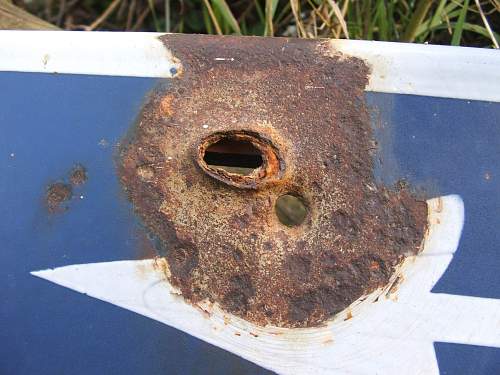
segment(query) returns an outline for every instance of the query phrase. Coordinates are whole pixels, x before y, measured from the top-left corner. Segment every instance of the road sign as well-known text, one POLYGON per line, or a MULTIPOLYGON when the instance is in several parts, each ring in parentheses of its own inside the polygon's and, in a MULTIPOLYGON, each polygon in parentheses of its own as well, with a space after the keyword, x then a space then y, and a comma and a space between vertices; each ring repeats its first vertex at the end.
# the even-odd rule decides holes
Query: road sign
MULTIPOLYGON (((279 51, 249 55, 249 48, 272 42, 256 39, 230 39, 138 33, 0 32, 0 37, 0 173, 0 197, 2 260, 2 290, 0 368, 2 373, 137 373, 313 373, 460 373, 495 374, 500 370, 500 259, 499 255, 500 151, 499 56, 493 50, 354 41, 302 42, 279 40, 279 51), (277 170, 263 168, 266 177, 236 178, 195 160, 182 164, 179 160, 184 144, 166 146, 161 164, 136 164, 138 186, 147 185, 164 169, 184 180, 189 171, 197 171, 189 191, 179 192, 166 180, 158 179, 164 205, 161 211, 174 225, 178 237, 208 242, 197 230, 205 225, 217 232, 227 210, 214 220, 182 227, 187 207, 177 200, 209 185, 229 199, 254 193, 245 184, 249 181, 266 193, 296 175, 316 176, 335 175, 342 164, 321 165, 323 138, 342 121, 362 121, 365 108, 375 147, 369 154, 373 161, 373 184, 366 185, 366 194, 398 194, 408 188, 413 198, 427 201, 427 228, 420 251, 407 253, 374 284, 364 279, 365 271, 355 277, 364 292, 347 294, 346 307, 314 325, 315 309, 307 309, 303 320, 272 320, 290 310, 272 310, 266 319, 277 324, 264 325, 243 310, 229 311, 227 300, 216 301, 217 292, 207 289, 215 298, 193 302, 184 295, 171 254, 190 256, 176 247, 163 248, 148 208, 141 209, 127 184, 123 148, 131 138, 136 155, 144 156, 134 131, 163 126, 175 135, 177 120, 190 140, 235 130, 244 132, 230 139, 255 141, 268 166, 273 155, 282 162, 277 170), (216 86, 220 94, 207 97, 216 75, 227 76, 226 88, 247 86, 258 94, 297 82, 296 91, 276 91, 276 99, 247 93, 226 98, 225 86, 216 86), (310 135, 306 119, 319 113, 326 120, 323 131, 310 135), (278 127, 286 100, 302 110, 290 112, 286 127, 278 127), (297 132, 306 138, 302 149, 290 129, 296 118, 305 123, 297 132), (259 134, 269 131, 272 154, 267 155, 259 134), (235 113, 234 106, 223 107, 238 97, 242 104, 235 113), (222 124, 210 120, 230 117, 238 121, 222 124), (315 159, 325 171, 316 175, 313 168, 315 159), (317 154, 305 152, 309 144, 317 144, 317 154), (277 83, 282 70, 288 73, 287 82, 277 83), (296 60, 276 56, 281 48, 296 60), (319 78, 322 68, 336 79, 319 78), (262 78, 276 86, 261 89, 262 78), (363 103, 355 101, 360 83, 363 103), (199 118, 194 115, 197 107, 206 109, 199 118), (294 166, 303 159, 303 172, 294 166), (338 93, 324 92, 325 88, 336 88, 338 93), (243 117, 253 124, 241 126, 243 117), (352 105, 360 112, 343 110, 352 105), (271 114, 268 101, 277 107, 271 114)), ((253 226, 255 216, 273 222, 262 229, 280 228, 271 238, 278 245, 322 225, 314 202, 325 197, 306 178, 302 185, 286 185, 306 203, 305 221, 296 227, 281 226, 276 217, 257 214, 261 206, 241 212, 253 226)), ((367 243, 371 231, 366 214, 331 244, 367 243)), ((250 312, 261 293, 258 287, 245 302, 250 312)), ((377 264, 367 264, 372 276, 384 265, 379 251, 377 264)), ((311 269, 315 269, 315 253, 323 250, 314 244, 305 246, 312 251, 311 269)), ((146 152, 168 141, 152 137, 146 152)), ((242 245, 244 249, 265 250, 265 244, 242 245)), ((235 226, 234 237, 253 234, 235 226)), ((347 256, 357 268, 362 257, 347 256)), ((299 285, 313 285, 312 275, 299 285)), ((200 261, 190 269, 203 270, 200 261)), ((222 272, 209 279, 217 283, 222 272)), ((334 280, 340 279, 336 262, 334 280)), ((261 276, 249 275, 254 284, 261 276)), ((318 303, 317 293, 310 304, 318 303)))

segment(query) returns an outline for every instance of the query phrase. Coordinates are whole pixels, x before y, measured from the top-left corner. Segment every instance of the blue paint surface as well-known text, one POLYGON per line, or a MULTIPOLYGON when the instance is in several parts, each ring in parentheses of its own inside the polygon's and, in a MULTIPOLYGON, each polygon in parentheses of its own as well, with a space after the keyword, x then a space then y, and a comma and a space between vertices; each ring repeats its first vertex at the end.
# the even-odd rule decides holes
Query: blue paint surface
POLYGON ((445 274, 435 286, 433 292, 493 298, 500 298, 500 103, 494 103, 415 96, 382 94, 368 94, 368 97, 378 130, 383 159, 387 161, 387 165, 379 166, 378 174, 385 183, 391 185, 397 180, 404 178, 414 186, 418 186, 429 197, 458 193, 463 199, 465 208, 465 223, 459 247, 451 264, 445 274))
POLYGON ((479 374, 484 375, 498 375, 500 367, 500 348, 491 348, 478 346, 444 343, 435 343, 434 347, 439 361, 439 369, 441 375, 479 374))
POLYGON ((30 271, 73 264, 141 258, 141 231, 123 194, 115 173, 114 158, 115 146, 134 122, 145 96, 157 83, 154 79, 15 73, 0 73, 0 218, 0 261, 4 269, 0 274, 0 374, 255 374, 266 372, 255 365, 176 330, 144 317, 31 276, 30 271), (64 214, 48 215, 43 200, 46 187, 53 181, 67 181, 72 168, 79 162, 88 169, 88 182, 76 190, 64 214))
MULTIPOLYGON (((406 179, 411 185, 416 186, 429 197, 458 193, 464 201, 465 213, 465 222, 459 246, 451 263, 443 276, 433 288, 432 292, 500 299, 500 103, 495 103, 404 95, 371 93, 367 96, 377 137, 380 143, 382 163, 378 163, 376 173, 381 181, 391 185, 400 179, 406 179)), ((500 374, 500 348, 492 348, 444 343, 435 343, 436 354, 441 374, 478 374, 489 375, 500 374)))
MULTIPOLYGON (((104 373, 185 374, 259 374, 268 372, 242 359, 152 320, 31 276, 30 271, 72 264, 142 258, 142 232, 122 191, 115 172, 114 159, 115 147, 133 123, 145 96, 158 82, 153 79, 13 73, 0 73, 0 252, 0 260, 4 270, 0 275, 0 374, 104 373), (65 213, 49 216, 43 204, 45 189, 51 182, 68 180, 70 170, 79 162, 88 169, 89 181, 81 187, 77 187, 65 213)), ((369 93, 367 98, 371 106, 376 136, 381 146, 381 160, 375 174, 388 185, 402 178, 425 191, 428 197, 454 193, 461 195, 465 204, 466 220, 460 246, 448 270, 433 291, 500 299, 500 232, 500 104, 413 96, 369 93)), ((444 373, 500 374, 499 349, 435 343, 440 369, 444 373), (478 366, 469 367, 456 365, 464 358, 478 366)))

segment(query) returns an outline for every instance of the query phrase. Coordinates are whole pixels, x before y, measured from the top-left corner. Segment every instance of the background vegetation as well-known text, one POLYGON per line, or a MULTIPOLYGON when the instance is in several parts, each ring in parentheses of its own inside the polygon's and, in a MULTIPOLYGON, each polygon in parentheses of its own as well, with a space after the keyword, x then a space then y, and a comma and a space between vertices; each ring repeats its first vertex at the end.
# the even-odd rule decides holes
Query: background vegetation
POLYGON ((308 38, 325 37, 461 45, 498 48, 500 41, 500 0, 233 0, 84 0, 19 0, 12 2, 33 14, 61 28, 72 30, 120 30, 195 33, 290 36, 308 38))

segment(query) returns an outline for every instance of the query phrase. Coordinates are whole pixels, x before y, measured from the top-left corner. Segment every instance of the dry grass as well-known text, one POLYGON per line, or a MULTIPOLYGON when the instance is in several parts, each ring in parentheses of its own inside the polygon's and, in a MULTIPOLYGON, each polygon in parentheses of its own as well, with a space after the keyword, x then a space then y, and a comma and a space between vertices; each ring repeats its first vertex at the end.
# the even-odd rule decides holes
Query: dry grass
POLYGON ((13 2, 38 16, 65 29, 76 30, 113 30, 162 31, 196 33, 288 36, 307 38, 323 37, 395 41, 476 46, 498 48, 500 40, 500 0, 494 0, 237 0, 233 1, 217 0, 68 0, 20 1, 13 2))

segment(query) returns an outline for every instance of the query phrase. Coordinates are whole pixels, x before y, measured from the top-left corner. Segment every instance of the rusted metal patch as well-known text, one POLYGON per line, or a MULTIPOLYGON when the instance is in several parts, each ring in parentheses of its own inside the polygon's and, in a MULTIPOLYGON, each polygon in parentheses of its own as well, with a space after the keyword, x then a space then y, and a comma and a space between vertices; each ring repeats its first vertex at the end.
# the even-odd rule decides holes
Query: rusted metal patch
POLYGON ((84 184, 87 180, 87 172, 86 168, 82 165, 78 164, 72 170, 69 178, 72 185, 76 186, 84 184))
POLYGON ((49 185, 46 190, 44 199, 47 210, 50 214, 65 212, 69 207, 64 205, 64 204, 70 201, 73 196, 74 188, 84 184, 88 178, 86 168, 80 164, 76 164, 68 174, 68 183, 62 180, 49 185))
POLYGON ((170 282, 179 289, 186 300, 195 304, 203 300, 218 304, 224 309, 257 324, 287 327, 303 327, 320 325, 363 295, 387 284, 396 267, 406 256, 419 251, 426 226, 426 203, 418 201, 405 189, 394 191, 376 185, 373 175, 372 153, 375 148, 363 93, 369 70, 361 60, 345 57, 331 51, 328 42, 273 38, 166 35, 161 40, 183 65, 181 74, 151 94, 142 111, 135 128, 121 146, 118 169, 121 181, 136 211, 166 254, 170 282), (245 142, 254 149, 259 161, 248 174, 238 174, 208 163, 206 154, 211 146, 224 137, 229 142, 245 142), (301 225, 288 226, 280 222, 275 210, 276 200, 286 194, 298 197, 308 211, 301 225))
POLYGON ((244 130, 216 132, 203 139, 198 147, 197 161, 201 168, 209 175, 218 180, 233 186, 243 188, 251 188, 255 189, 263 186, 266 182, 278 180, 282 175, 285 169, 285 164, 283 159, 270 139, 268 139, 263 135, 256 132, 251 132, 244 130), (229 172, 220 168, 215 168, 207 164, 204 158, 208 148, 221 140, 227 140, 239 142, 247 142, 253 145, 259 152, 262 156, 263 167, 255 169, 248 175, 243 175, 229 172))
POLYGON ((73 194, 72 186, 63 182, 55 182, 57 183, 50 184, 47 189, 45 198, 47 210, 51 213, 61 212, 67 209, 67 207, 63 207, 63 204, 71 199, 73 194))

